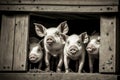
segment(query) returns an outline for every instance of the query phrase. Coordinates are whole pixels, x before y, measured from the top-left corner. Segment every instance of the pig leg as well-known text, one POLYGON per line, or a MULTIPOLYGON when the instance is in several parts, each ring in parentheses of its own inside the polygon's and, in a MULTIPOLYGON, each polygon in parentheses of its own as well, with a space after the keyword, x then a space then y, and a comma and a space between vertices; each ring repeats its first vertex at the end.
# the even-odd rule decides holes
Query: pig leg
POLYGON ((29 67, 29 69, 32 69, 32 64, 30 62, 29 67))
POLYGON ((41 69, 42 63, 40 60, 38 67, 38 69, 41 69))
POLYGON ((57 68, 57 72, 61 72, 61 68, 63 64, 63 55, 60 55, 59 64, 58 62, 57 68))
POLYGON ((50 61, 49 63, 50 58, 50 54, 48 53, 46 53, 45 57, 46 69, 45 71, 48 71, 46 72, 50 71, 50 61))
POLYGON ((40 61, 38 67, 38 71, 41 72, 42 70, 41 69, 42 65, 42 61, 40 61))
POLYGON ((85 53, 83 53, 81 59, 79 61, 79 67, 78 72, 81 73, 84 65, 85 57, 85 53))
POLYGON ((75 69, 76 73, 78 71, 79 61, 78 60, 76 62, 75 69))
POLYGON ((92 56, 92 55, 89 54, 89 65, 90 73, 93 73, 93 64, 94 60, 92 56))
POLYGON ((32 64, 30 62, 29 66, 29 70, 31 73, 32 69, 32 64))
POLYGON ((65 54, 64 59, 64 63, 65 69, 65 73, 68 73, 69 71, 69 65, 68 67, 70 59, 68 59, 68 58, 65 54))

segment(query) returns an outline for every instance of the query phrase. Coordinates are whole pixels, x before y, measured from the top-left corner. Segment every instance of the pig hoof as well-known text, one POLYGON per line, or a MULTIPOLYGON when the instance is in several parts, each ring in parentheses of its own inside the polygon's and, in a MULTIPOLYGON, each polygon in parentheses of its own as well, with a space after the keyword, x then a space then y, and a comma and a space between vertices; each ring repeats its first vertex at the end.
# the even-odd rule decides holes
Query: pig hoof
POLYGON ((78 73, 82 73, 82 71, 78 71, 78 73))
POLYGON ((69 73, 69 71, 64 72, 67 73, 69 73))
POLYGON ((57 69, 57 71, 55 72, 60 73, 61 71, 61 69, 57 69))
POLYGON ((45 69, 46 72, 50 72, 50 69, 48 68, 45 69))
POLYGON ((33 72, 33 69, 29 69, 29 72, 33 72))
POLYGON ((71 71, 67 70, 66 69, 65 73, 69 73, 71 71))
POLYGON ((38 73, 44 72, 42 70, 38 69, 38 73))
POLYGON ((72 69, 66 68, 65 73, 69 73, 71 70, 72 69))

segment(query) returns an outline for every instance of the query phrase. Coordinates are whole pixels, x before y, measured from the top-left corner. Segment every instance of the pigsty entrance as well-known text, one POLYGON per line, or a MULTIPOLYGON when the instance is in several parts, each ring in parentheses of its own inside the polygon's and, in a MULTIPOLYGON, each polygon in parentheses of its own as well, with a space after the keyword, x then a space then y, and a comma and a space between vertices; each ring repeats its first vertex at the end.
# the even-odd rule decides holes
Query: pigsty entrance
MULTIPOLYGON (((68 21, 67 22, 69 29, 69 31, 67 35, 75 34, 79 34, 78 35, 82 33, 83 32, 87 32, 88 35, 90 35, 94 33, 100 33, 100 16, 95 14, 87 14, 71 13, 39 13, 33 14, 33 12, 30 16, 30 24, 29 33, 29 37, 35 37, 41 40, 42 39, 44 39, 39 37, 39 35, 38 37, 35 31, 35 28, 33 23, 38 23, 43 25, 47 28, 52 27, 57 27, 59 24, 60 23, 64 21, 68 21)), ((83 72, 89 72, 89 66, 88 55, 86 52, 85 61, 84 68, 83 72)), ((73 72, 77 72, 78 69, 75 69, 79 67, 77 66, 76 68, 76 63, 79 63, 77 62, 73 60, 72 60, 69 65, 71 69, 73 72)), ((53 58, 50 60, 55 60, 53 61, 52 62, 54 63, 52 63, 51 67, 52 66, 51 70, 53 71, 57 71, 55 70, 56 68, 56 62, 55 62, 54 61, 56 61, 57 59, 58 58, 53 58)), ((97 69, 93 72, 98 72, 98 70, 99 60, 97 63, 96 61, 94 65, 98 66, 93 69, 97 69)), ((43 58, 42 70, 45 70, 45 66, 46 68, 44 60, 43 58)), ((65 69, 64 68, 64 64, 62 69, 63 73, 65 69)))

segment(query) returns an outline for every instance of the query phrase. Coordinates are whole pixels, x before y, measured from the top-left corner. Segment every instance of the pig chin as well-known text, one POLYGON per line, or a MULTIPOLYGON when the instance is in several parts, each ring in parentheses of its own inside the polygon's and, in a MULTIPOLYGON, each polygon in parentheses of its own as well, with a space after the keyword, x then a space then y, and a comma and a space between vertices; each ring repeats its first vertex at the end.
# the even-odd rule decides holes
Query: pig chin
POLYGON ((88 52, 90 51, 87 52, 92 55, 93 54, 94 55, 99 53, 99 51, 97 50, 95 51, 88 52))
POLYGON ((35 59, 31 59, 29 60, 33 63, 37 63, 39 60, 39 58, 33 58, 35 59))
POLYGON ((51 42, 47 42, 46 40, 47 45, 50 46, 54 45, 56 42, 55 41, 51 42))
POLYGON ((47 42, 47 45, 52 46, 53 44, 53 42, 47 42))
POLYGON ((80 56, 80 52, 79 51, 74 53, 68 52, 68 56, 74 59, 78 58, 80 56))

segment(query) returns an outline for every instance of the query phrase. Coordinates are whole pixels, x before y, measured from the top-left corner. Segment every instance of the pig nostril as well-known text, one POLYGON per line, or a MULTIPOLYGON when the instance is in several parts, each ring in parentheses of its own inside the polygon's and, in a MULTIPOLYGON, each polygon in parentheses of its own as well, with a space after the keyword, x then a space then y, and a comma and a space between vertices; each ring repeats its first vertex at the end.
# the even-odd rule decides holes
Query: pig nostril
POLYGON ((48 39, 46 40, 53 40, 50 38, 48 39))
POLYGON ((47 41, 49 43, 53 42, 53 39, 52 38, 48 38, 47 41))
POLYGON ((35 56, 31 56, 30 59, 35 59, 35 56))
POLYGON ((94 51, 97 49, 95 48, 91 49, 94 51))
POLYGON ((72 53, 76 53, 77 51, 77 49, 70 49, 71 54, 72 53))

